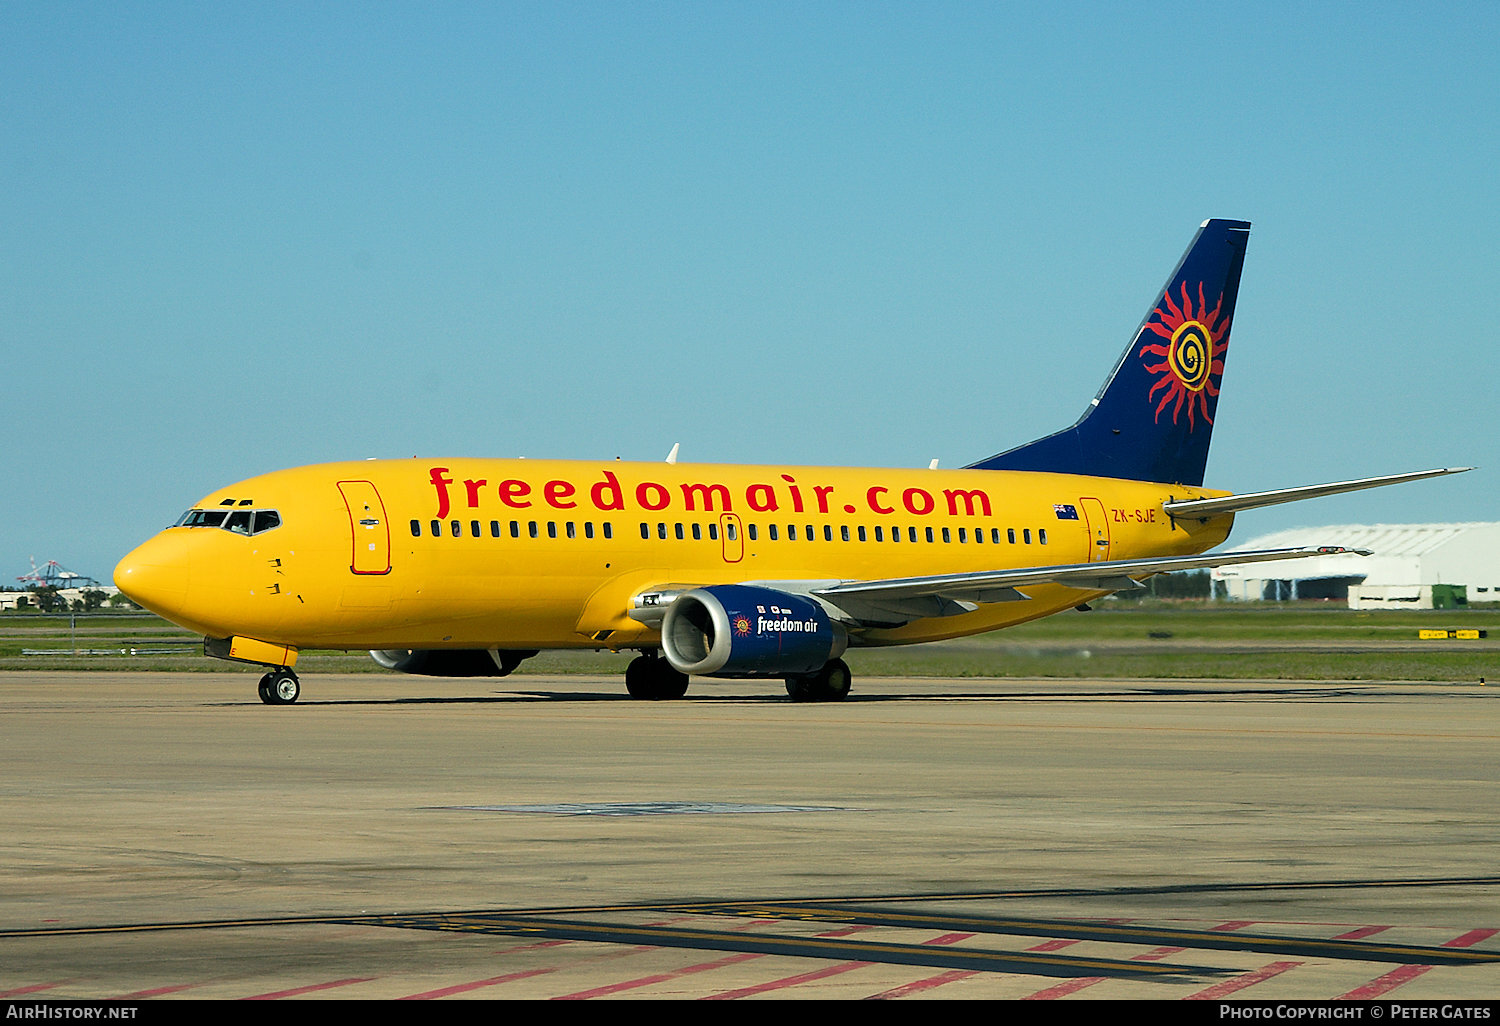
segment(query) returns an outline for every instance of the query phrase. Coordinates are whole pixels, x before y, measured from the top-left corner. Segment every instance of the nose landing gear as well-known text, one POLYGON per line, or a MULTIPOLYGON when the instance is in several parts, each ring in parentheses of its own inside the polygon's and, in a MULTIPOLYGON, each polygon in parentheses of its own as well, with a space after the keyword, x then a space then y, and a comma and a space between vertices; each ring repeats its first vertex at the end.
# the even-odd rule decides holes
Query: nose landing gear
POLYGON ((300 695, 300 682, 295 673, 288 668, 282 668, 265 674, 260 680, 258 690, 261 701, 268 705, 281 705, 294 703, 300 695))

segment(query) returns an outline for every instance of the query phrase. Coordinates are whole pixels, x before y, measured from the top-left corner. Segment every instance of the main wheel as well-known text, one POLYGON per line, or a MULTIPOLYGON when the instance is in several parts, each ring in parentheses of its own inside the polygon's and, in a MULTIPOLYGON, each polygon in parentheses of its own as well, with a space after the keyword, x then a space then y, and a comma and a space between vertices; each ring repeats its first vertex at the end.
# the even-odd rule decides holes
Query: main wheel
POLYGON ((625 676, 627 691, 632 697, 640 699, 678 699, 685 695, 689 682, 688 676, 674 669, 668 661, 662 658, 643 655, 634 660, 628 665, 625 676))
POLYGON ((834 659, 814 673, 789 677, 785 681, 787 693, 795 701, 836 701, 845 699, 852 688, 852 675, 848 666, 842 659, 834 659))
POLYGON ((300 696, 300 681, 290 669, 283 669, 268 674, 262 678, 260 689, 262 701, 272 705, 293 704, 300 696))
POLYGON ((847 697, 852 687, 852 674, 846 663, 841 659, 835 659, 826 664, 817 677, 820 696, 823 700, 838 701, 847 697))

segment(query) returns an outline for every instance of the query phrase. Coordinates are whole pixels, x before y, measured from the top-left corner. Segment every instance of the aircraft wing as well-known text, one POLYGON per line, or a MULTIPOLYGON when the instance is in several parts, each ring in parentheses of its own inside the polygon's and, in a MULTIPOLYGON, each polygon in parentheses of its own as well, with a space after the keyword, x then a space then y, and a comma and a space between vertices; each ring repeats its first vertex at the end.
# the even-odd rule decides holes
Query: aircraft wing
POLYGON ((1187 556, 1121 560, 868 581, 817 582, 806 592, 844 611, 855 620, 870 624, 896 624, 923 617, 954 615, 974 610, 981 603, 1025 600, 1021 587, 1049 584, 1094 591, 1125 591, 1141 587, 1139 579, 1162 573, 1244 563, 1346 553, 1369 556, 1371 550, 1326 546, 1259 550, 1187 556))

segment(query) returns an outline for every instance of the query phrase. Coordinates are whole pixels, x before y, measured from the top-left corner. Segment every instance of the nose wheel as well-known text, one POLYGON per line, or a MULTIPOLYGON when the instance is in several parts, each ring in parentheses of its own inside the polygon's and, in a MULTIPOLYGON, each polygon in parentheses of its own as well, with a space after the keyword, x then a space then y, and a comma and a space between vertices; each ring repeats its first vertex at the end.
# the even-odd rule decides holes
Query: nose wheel
POLYGON ((290 669, 283 668, 266 674, 261 678, 258 688, 259 696, 262 702, 268 705, 282 705, 294 703, 300 695, 300 680, 290 669))

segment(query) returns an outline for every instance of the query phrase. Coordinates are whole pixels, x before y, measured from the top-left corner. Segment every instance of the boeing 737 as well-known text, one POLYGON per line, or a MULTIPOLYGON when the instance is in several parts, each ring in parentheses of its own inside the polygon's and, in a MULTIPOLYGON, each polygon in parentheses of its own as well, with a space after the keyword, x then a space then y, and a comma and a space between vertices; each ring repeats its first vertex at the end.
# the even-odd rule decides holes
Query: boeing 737
POLYGON ((1257 507, 1458 472, 1451 468, 1241 495, 1203 486, 1248 234, 1247 222, 1209 219, 1200 229, 1096 396, 1075 425, 956 470, 704 465, 649 463, 451 458, 332 463, 270 473, 213 492, 119 563, 114 582, 135 602, 204 637, 208 655, 267 667, 258 691, 266 704, 289 704, 301 693, 294 665, 303 649, 365 649, 390 670, 445 676, 504 676, 542 649, 637 650, 624 676, 628 693, 639 698, 681 698, 692 676, 781 680, 794 700, 839 700, 850 692, 847 647, 905 645, 988 632, 1078 607, 1161 573, 1341 551, 1331 547, 1208 553, 1228 537, 1236 513, 1257 507))

